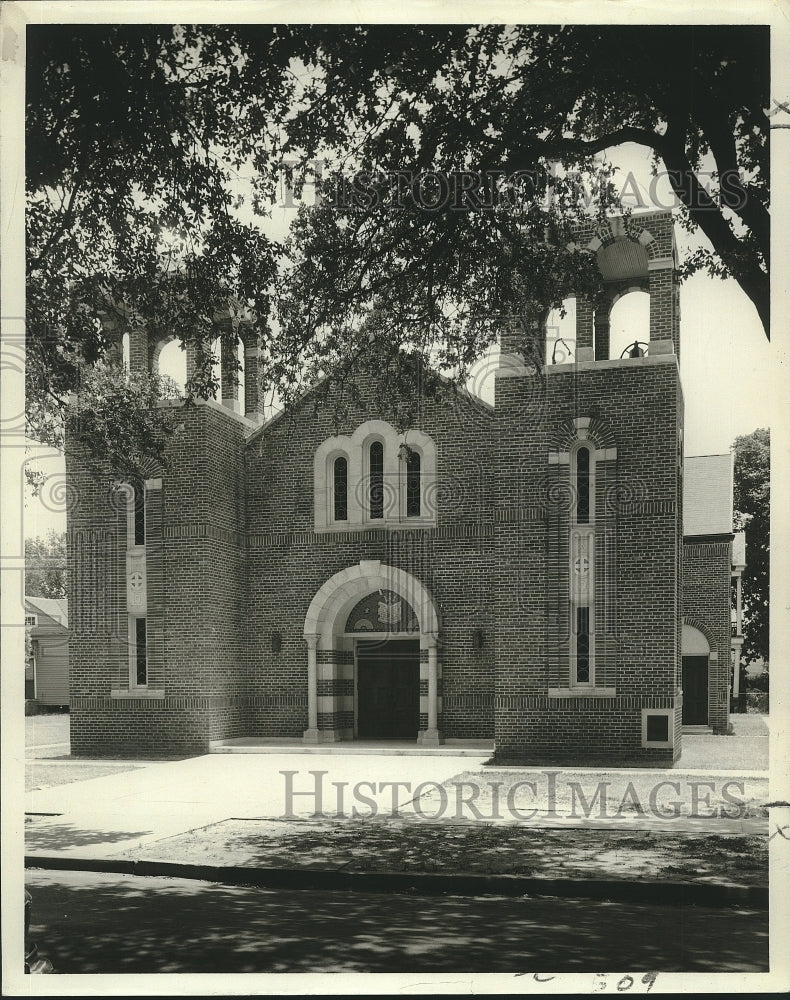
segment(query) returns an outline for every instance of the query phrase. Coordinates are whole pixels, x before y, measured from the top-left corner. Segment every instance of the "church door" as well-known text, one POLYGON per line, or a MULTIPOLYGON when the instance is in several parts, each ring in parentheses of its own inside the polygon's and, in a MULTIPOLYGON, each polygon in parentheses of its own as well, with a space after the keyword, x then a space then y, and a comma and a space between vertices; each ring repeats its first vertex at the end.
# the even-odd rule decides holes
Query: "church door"
POLYGON ((708 656, 683 656, 682 661, 682 682, 683 696, 682 721, 684 725, 708 725, 708 656))
POLYGON ((357 692, 358 738, 393 738, 416 739, 419 727, 419 640, 382 640, 378 641, 360 641, 357 645, 357 692))

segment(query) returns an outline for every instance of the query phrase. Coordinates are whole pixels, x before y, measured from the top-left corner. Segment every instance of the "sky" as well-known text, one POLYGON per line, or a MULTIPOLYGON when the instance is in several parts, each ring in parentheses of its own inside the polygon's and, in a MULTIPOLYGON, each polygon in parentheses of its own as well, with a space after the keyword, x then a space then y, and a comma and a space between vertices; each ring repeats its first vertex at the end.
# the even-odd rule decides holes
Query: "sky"
MULTIPOLYGON (((754 307, 733 279, 712 278, 700 272, 684 282, 680 290, 681 328, 681 374, 685 406, 685 455, 724 453, 730 449, 736 436, 777 423, 777 377, 787 358, 766 338, 754 307)), ((62 456, 50 450, 32 447, 28 458, 48 476, 40 500, 25 492, 25 537, 65 530, 65 470, 62 456)), ((649 151, 631 143, 603 153, 617 166, 620 189, 627 192, 626 203, 635 211, 672 207, 672 195, 666 182, 652 178, 649 151)), ((623 346, 635 339, 645 340, 646 295, 635 293, 622 298, 613 317, 613 357, 618 323, 621 327, 620 340, 623 346)), ((469 387, 490 402, 494 402, 491 358, 481 360, 481 368, 490 374, 474 373, 469 387)), ((274 237, 284 234, 296 208, 276 208, 266 227, 274 237)), ((177 378, 184 365, 183 354, 175 344, 162 357, 160 370, 177 378)), ((676 233, 681 260, 687 250, 705 241, 701 234, 691 236, 677 226, 676 233)), ((774 132, 772 156, 790 154, 790 130, 774 132)))

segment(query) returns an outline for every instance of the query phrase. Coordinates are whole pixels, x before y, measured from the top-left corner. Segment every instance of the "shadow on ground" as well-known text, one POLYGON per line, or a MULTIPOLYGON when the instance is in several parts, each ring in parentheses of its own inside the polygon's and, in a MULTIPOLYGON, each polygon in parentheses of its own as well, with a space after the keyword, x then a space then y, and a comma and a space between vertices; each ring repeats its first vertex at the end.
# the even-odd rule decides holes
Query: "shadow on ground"
POLYGON ((25 850, 27 854, 37 853, 42 854, 63 850, 64 843, 70 847, 78 847, 109 843, 117 843, 150 835, 154 831, 150 829, 142 830, 93 830, 78 827, 68 822, 51 822, 34 818, 25 823, 25 850))
POLYGON ((363 894, 300 890, 292 892, 223 886, 194 881, 85 873, 28 871, 28 885, 33 895, 33 937, 59 973, 262 972, 470 972, 594 971, 602 968, 690 972, 766 971, 768 967, 768 913, 746 909, 670 908, 538 897, 514 899, 497 897, 474 898, 363 894))
POLYGON ((662 879, 697 882, 766 885, 768 880, 767 836, 684 834, 669 830, 657 832, 580 829, 545 829, 517 826, 372 821, 280 822, 229 820, 122 851, 121 858, 164 860, 192 864, 338 869, 373 872, 464 872, 562 878, 662 879))

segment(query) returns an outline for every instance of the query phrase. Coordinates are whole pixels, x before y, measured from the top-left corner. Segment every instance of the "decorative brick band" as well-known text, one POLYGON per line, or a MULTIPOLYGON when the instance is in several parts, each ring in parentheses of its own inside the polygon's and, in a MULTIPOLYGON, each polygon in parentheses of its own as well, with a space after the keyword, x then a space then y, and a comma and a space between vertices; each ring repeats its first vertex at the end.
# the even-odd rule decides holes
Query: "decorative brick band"
POLYGON ((654 709, 674 707, 674 699, 670 697, 631 695, 610 697, 598 697, 587 699, 574 697, 570 698, 551 698, 541 695, 497 695, 494 699, 494 707, 515 710, 535 710, 542 711, 562 709, 587 712, 600 710, 649 708, 654 709))
POLYGON ((443 707, 447 709, 476 708, 492 708, 494 704, 494 695, 474 694, 469 695, 445 695, 443 699, 443 707))
POLYGON ((685 556, 692 557, 699 557, 715 555, 729 557, 730 549, 730 541, 722 542, 690 543, 684 540, 684 546, 683 551, 685 556))
POLYGON ((71 707, 76 710, 94 710, 98 709, 126 711, 131 710, 207 710, 211 711, 233 709, 279 707, 304 707, 307 703, 306 694, 290 694, 279 695, 199 696, 185 697, 181 696, 147 697, 136 698, 131 694, 120 699, 112 696, 72 696, 71 707))
POLYGON ((168 711, 175 710, 207 710, 213 707, 210 697, 164 697, 150 698, 146 697, 138 698, 133 697, 115 698, 111 696, 103 697, 73 697, 71 699, 71 708, 76 709, 90 710, 101 709, 125 712, 132 710, 168 711))
POLYGON ((620 513, 639 516, 644 515, 657 514, 674 515, 676 512, 676 505, 675 501, 665 500, 645 500, 643 501, 622 501, 618 503, 618 509, 620 513))
POLYGON ((433 532, 433 536, 439 538, 493 537, 495 533, 494 525, 491 521, 478 520, 476 521, 463 521, 437 527, 433 532))
POLYGON ((545 520, 546 516, 546 508, 540 505, 519 505, 515 506, 506 506, 496 508, 495 513, 496 522, 518 522, 522 521, 535 522, 539 522, 545 520))
POLYGON ((274 707, 305 707, 307 704, 307 694, 295 694, 251 696, 242 700, 240 703, 252 707, 261 707, 265 708, 274 707))

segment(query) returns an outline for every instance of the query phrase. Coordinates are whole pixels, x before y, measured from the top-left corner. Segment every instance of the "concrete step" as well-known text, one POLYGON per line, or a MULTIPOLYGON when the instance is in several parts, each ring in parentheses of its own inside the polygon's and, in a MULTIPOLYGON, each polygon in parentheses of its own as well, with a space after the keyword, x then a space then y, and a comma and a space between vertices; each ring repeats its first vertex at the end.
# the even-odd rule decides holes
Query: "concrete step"
POLYGON ((713 735, 713 728, 707 725, 682 725, 682 735, 713 735))
POLYGON ((484 760, 490 759, 494 751, 493 741, 471 740, 445 743, 438 747, 424 746, 408 740, 359 740, 317 744, 306 744, 298 739, 271 739, 247 737, 241 738, 212 741, 208 752, 215 754, 241 753, 246 754, 358 754, 424 756, 445 756, 468 757, 484 760))

